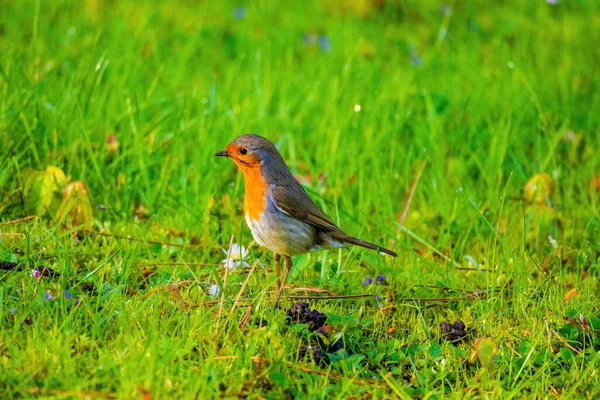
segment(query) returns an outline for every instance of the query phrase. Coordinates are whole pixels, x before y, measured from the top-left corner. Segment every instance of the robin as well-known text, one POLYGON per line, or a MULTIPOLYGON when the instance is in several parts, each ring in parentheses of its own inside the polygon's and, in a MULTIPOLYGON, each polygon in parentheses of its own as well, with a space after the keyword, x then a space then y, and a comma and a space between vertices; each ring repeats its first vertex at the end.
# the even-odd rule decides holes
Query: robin
POLYGON ((256 242, 274 252, 274 256, 279 277, 280 260, 283 256, 285 267, 284 277, 279 284, 277 296, 278 299, 292 266, 292 256, 318 250, 333 248, 342 248, 347 243, 382 252, 395 257, 396 253, 387 249, 345 234, 310 198, 303 188, 294 177, 277 149, 269 140, 254 134, 247 134, 234 139, 225 149, 214 154, 232 159, 243 173, 245 189, 244 198, 244 212, 246 221, 256 242))

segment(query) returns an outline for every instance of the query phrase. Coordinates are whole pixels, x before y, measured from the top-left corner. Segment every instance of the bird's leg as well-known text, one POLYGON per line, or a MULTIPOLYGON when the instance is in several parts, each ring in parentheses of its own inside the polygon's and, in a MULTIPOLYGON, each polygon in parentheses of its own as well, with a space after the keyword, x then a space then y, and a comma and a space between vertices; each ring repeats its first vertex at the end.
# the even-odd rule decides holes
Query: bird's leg
POLYGON ((273 253, 274 260, 276 265, 276 273, 278 283, 280 279, 281 270, 280 272, 280 261, 281 257, 279 254, 275 253, 273 253))
POLYGON ((277 295, 277 299, 279 299, 281 295, 281 293, 286 282, 292 267, 292 258, 289 256, 284 256, 286 255, 283 256, 284 260, 284 265, 285 269, 283 278, 280 284, 277 295))

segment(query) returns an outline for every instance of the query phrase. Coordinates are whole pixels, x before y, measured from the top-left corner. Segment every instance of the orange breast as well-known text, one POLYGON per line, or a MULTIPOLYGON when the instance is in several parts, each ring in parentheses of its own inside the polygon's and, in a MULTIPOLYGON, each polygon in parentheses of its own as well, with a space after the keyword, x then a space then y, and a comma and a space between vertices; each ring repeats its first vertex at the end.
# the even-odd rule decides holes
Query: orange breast
POLYGON ((267 185, 261 175, 259 166, 253 166, 249 167, 244 165, 239 165, 244 175, 245 194, 244 195, 244 212, 246 216, 253 220, 258 220, 260 217, 265 207, 266 202, 265 198, 266 194, 267 185))

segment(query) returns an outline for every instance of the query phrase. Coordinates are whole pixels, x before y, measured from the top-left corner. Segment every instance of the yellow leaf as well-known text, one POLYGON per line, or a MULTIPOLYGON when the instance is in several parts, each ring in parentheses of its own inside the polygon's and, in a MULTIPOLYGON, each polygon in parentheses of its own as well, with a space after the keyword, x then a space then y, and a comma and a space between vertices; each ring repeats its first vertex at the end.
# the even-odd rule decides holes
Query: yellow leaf
POLYGON ((47 213, 54 215, 60 206, 62 197, 62 191, 68 183, 69 179, 61 169, 53 166, 48 166, 45 171, 35 171, 29 172, 29 176, 26 181, 24 191, 26 206, 30 212, 36 215, 41 216, 47 213))
POLYGON ((543 203, 547 203, 553 189, 551 177, 545 173, 539 173, 530 178, 526 184, 524 188, 524 193, 525 199, 529 202, 543 203))
POLYGON ((497 352, 497 345, 492 338, 488 338, 481 337, 476 339, 474 347, 478 358, 483 367, 489 370, 493 369, 495 362, 495 356, 497 352))
POLYGON ((63 191, 63 199, 60 207, 57 213, 57 219, 60 220, 65 219, 69 226, 74 227, 78 227, 81 229, 90 229, 93 225, 93 209, 84 182, 80 181, 76 181, 67 185, 63 191))
POLYGON ((572 298, 578 295, 578 291, 576 288, 572 288, 574 289, 571 289, 564 295, 563 300, 565 304, 572 298))

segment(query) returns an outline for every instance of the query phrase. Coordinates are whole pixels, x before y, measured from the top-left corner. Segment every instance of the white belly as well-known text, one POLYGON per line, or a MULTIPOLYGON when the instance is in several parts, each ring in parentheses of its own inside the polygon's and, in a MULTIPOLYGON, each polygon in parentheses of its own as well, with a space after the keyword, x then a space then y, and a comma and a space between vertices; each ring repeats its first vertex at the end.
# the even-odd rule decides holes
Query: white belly
POLYGON ((291 256, 305 253, 314 249, 316 245, 315 241, 316 233, 315 229, 311 226, 303 222, 290 217, 278 211, 267 207, 258 220, 253 220, 246 215, 246 221, 256 242, 277 254, 291 256))

